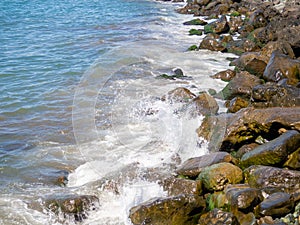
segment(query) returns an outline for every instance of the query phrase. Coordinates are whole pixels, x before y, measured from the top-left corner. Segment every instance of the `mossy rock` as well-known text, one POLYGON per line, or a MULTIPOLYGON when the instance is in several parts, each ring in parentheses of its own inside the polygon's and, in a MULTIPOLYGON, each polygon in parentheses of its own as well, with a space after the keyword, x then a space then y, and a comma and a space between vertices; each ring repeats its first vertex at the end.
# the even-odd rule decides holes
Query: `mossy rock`
POLYGON ((202 25, 202 26, 207 24, 207 22, 198 18, 196 19, 195 19, 182 23, 185 25, 202 25))
POLYGON ((189 51, 194 51, 198 50, 198 46, 197 45, 193 45, 189 47, 188 50, 189 51))
POLYGON ((198 29, 193 29, 189 30, 189 35, 196 35, 201 36, 202 35, 202 31, 198 29))

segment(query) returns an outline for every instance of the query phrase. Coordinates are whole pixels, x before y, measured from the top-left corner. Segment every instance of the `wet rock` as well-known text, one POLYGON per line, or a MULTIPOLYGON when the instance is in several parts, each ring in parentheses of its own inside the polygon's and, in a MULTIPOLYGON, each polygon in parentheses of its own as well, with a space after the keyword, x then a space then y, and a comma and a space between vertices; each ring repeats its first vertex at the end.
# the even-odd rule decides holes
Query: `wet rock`
POLYGON ((212 76, 211 77, 215 79, 221 79, 223 81, 228 81, 232 80, 233 76, 234 78, 236 74, 236 71, 229 69, 227 69, 227 70, 219 72, 212 76))
POLYGON ((212 211, 202 215, 198 222, 198 224, 202 224, 219 225, 219 224, 226 225, 240 225, 237 219, 233 214, 229 212, 225 212, 221 210, 216 208, 217 209, 213 209, 212 211))
POLYGON ((206 117, 203 121, 201 125, 197 130, 198 135, 213 144, 209 145, 209 150, 214 151, 218 150, 225 151, 232 151, 232 148, 236 150, 245 144, 253 142, 259 135, 267 138, 274 137, 278 137, 280 128, 300 130, 300 120, 299 107, 287 108, 276 107, 263 109, 255 109, 249 107, 241 110, 234 114, 230 114, 206 117))
POLYGON ((141 204, 130 209, 130 214, 129 216, 133 224, 139 225, 142 224, 148 224, 163 225, 168 224, 181 225, 185 225, 194 224, 192 220, 205 208, 205 200, 199 196, 191 195, 179 195, 174 197, 160 198, 155 198, 141 204))
POLYGON ((283 166, 292 169, 296 170, 300 170, 300 149, 299 147, 296 151, 289 155, 287 160, 284 164, 283 166))
POLYGON ((164 102, 165 100, 169 101, 170 103, 177 102, 188 102, 195 97, 197 96, 194 94, 189 90, 186 88, 180 87, 171 91, 166 95, 161 98, 164 102))
POLYGON ((202 25, 203 26, 207 24, 207 22, 198 18, 196 19, 195 19, 182 23, 185 25, 202 25))
POLYGON ((267 83, 267 84, 255 86, 252 91, 252 105, 257 108, 274 107, 280 106, 281 107, 291 107, 300 106, 300 90, 299 88, 287 85, 279 85, 272 83, 267 83))
POLYGON ((168 192, 168 196, 176 196, 181 194, 192 195, 200 195, 202 192, 202 184, 200 180, 193 180, 181 178, 170 177, 170 178, 165 179, 163 182, 163 189, 168 192))
POLYGON ((247 213, 252 212, 255 206, 256 206, 261 202, 263 201, 263 197, 262 193, 259 189, 247 187, 238 188, 240 187, 233 185, 231 187, 227 187, 225 191, 226 195, 227 200, 228 199, 230 207, 231 207, 231 212, 237 213, 238 210, 243 211, 241 212, 247 213))
POLYGON ((221 98, 221 99, 230 100, 237 96, 245 98, 250 98, 252 91, 253 87, 257 85, 262 83, 262 81, 257 77, 245 71, 240 72, 236 74, 236 75, 217 96, 221 98))
POLYGON ((75 221, 81 221, 86 218, 87 218, 88 212, 88 211, 93 210, 94 210, 99 207, 99 201, 97 197, 96 196, 88 195, 83 195, 81 196, 59 196, 55 198, 45 200, 45 205, 47 209, 57 214, 61 213, 65 216, 74 216, 75 221))
POLYGON ((277 138, 257 147, 251 151, 244 154, 241 160, 241 166, 245 168, 251 165, 282 165, 284 161, 286 161, 288 155, 296 150, 300 147, 300 132, 293 130, 286 132, 277 138))
POLYGON ((256 214, 262 216, 266 216, 279 217, 291 212, 294 206, 294 203, 290 195, 290 194, 282 192, 279 192, 272 194, 266 198, 263 202, 261 202, 255 210, 256 214))
POLYGON ((223 152, 214 152, 216 153, 211 153, 207 155, 204 155, 199 157, 191 158, 185 161, 176 171, 179 174, 184 176, 193 177, 191 178, 197 177, 202 170, 206 167, 222 162, 231 162, 236 163, 236 159, 232 157, 229 153, 223 152))
POLYGON ((232 113, 238 112, 240 109, 248 107, 249 103, 249 101, 240 97, 236 97, 231 100, 230 101, 227 108, 228 108, 228 111, 232 113))
POLYGON ((202 34, 202 30, 198 29, 193 29, 189 30, 189 35, 196 35, 201 36, 202 34))
POLYGON ((237 218, 240 225, 257 225, 256 220, 254 213, 250 212, 251 213, 245 214, 243 213, 238 211, 235 215, 237 218))
POLYGON ((199 49, 207 49, 213 51, 221 51, 221 52, 225 50, 226 48, 219 40, 219 36, 214 34, 209 34, 211 35, 207 35, 201 42, 199 46, 199 49))
POLYGON ((191 101, 191 102, 187 104, 186 109, 192 117, 198 116, 201 115, 213 115, 217 113, 219 109, 219 107, 216 101, 213 97, 206 93, 202 93, 191 101))
POLYGON ((224 189, 227 184, 235 184, 241 182, 243 179, 243 175, 242 170, 238 167, 230 163, 224 162, 216 164, 203 168, 202 170, 198 177, 201 181, 202 181, 205 188, 210 191, 219 191, 224 189))
POLYGON ((279 188, 287 192, 292 192, 297 191, 300 187, 300 171, 291 170, 278 168, 274 167, 257 165, 255 165, 248 168, 244 171, 245 180, 251 187, 258 188, 279 188))
POLYGON ((249 143, 251 144, 246 144, 241 147, 241 149, 240 147, 236 153, 236 157, 238 158, 242 158, 242 156, 246 153, 251 151, 255 148, 259 146, 259 144, 255 143, 249 143))
POLYGON ((226 16, 222 16, 221 18, 214 22, 210 23, 206 25, 205 25, 204 29, 204 33, 214 33, 218 34, 227 33, 230 29, 226 16))
POLYGON ((268 81, 278 82, 283 79, 287 78, 288 80, 288 84, 292 85, 296 85, 300 81, 299 79, 300 69, 299 71, 300 65, 300 60, 298 60, 292 59, 287 56, 276 51, 274 52, 273 52, 269 62, 268 63, 263 75, 264 79, 268 81))

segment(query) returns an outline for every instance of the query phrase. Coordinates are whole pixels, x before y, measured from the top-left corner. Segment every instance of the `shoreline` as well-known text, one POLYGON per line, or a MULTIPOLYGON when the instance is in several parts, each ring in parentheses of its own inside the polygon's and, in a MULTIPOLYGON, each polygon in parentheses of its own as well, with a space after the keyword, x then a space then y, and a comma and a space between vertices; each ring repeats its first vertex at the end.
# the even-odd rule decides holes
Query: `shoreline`
POLYGON ((289 4, 279 0, 274 8, 272 2, 238 1, 218 2, 200 0, 189 3, 177 12, 187 14, 193 14, 195 19, 187 21, 187 25, 204 25, 204 29, 191 29, 190 34, 196 35, 207 34, 199 45, 191 45, 190 50, 208 49, 209 50, 234 53, 240 57, 230 63, 236 69, 219 72, 211 77, 228 82, 227 86, 219 93, 201 94, 197 96, 187 89, 179 88, 169 92, 169 98, 181 101, 187 100, 196 104, 202 115, 206 115, 202 125, 197 129, 198 137, 204 137, 209 143, 210 154, 189 159, 176 167, 176 174, 161 182, 168 194, 167 198, 155 198, 134 207, 130 210, 130 217, 133 224, 266 224, 300 224, 300 190, 300 147, 300 53, 300 38, 295 37, 300 28, 300 6, 293 2, 289 4), (218 114, 215 98, 225 100, 228 113, 218 114), (197 16, 207 16, 218 19, 211 23, 206 23, 197 16), (231 34, 239 34, 238 39, 234 40, 231 34), (287 36, 287 32, 292 36, 287 36))

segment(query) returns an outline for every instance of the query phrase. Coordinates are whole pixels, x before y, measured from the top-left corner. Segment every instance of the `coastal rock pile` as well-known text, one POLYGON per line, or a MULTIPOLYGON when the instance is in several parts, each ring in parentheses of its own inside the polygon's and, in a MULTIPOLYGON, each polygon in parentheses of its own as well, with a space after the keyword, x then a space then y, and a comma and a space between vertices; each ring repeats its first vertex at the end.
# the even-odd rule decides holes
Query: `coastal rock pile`
MULTIPOLYGON (((219 72, 211 77, 228 82, 227 86, 213 97, 205 93, 204 98, 213 103, 212 97, 226 100, 227 113, 217 114, 218 108, 210 102, 208 111, 201 109, 199 114, 205 115, 203 123, 197 130, 198 135, 208 141, 210 154, 189 159, 178 166, 175 171, 176 175, 172 175, 162 183, 169 196, 164 198, 155 198, 132 208, 129 213, 133 224, 200 224, 260 225, 265 224, 300 224, 300 34, 300 6, 298 1, 226 0, 196 0, 188 2, 179 12, 217 19, 211 24, 197 18, 184 24, 204 26, 202 31, 206 35, 198 45, 190 50, 209 49, 209 50, 235 53, 240 57, 230 62, 236 69, 219 72), (238 38, 231 36, 236 34, 238 38)), ((169 93, 174 100, 191 104, 198 98, 187 89, 178 89, 169 93)))

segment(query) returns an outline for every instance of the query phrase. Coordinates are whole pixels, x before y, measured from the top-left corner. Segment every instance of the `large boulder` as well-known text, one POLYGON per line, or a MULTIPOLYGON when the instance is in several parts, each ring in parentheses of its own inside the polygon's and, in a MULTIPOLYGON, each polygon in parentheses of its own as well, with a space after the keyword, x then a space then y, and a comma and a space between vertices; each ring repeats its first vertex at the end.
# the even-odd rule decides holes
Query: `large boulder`
POLYGON ((164 225, 168 224, 177 225, 190 225, 194 224, 193 219, 195 217, 197 218, 198 214, 202 212, 205 207, 205 201, 202 197, 194 195, 178 195, 178 196, 163 198, 155 198, 141 204, 130 209, 130 214, 129 216, 133 224, 137 225, 146 224, 164 225))
POLYGON ((287 79, 289 84, 293 85, 297 85, 300 80, 300 60, 292 59, 289 57, 277 51, 276 51, 274 52, 273 52, 265 70, 263 74, 264 79, 268 81, 278 82, 283 79, 287 79))
POLYGON ((236 159, 232 157, 229 153, 223 152, 214 152, 216 153, 211 153, 207 155, 204 155, 199 157, 191 158, 185 161, 176 171, 179 175, 187 176, 193 178, 198 176, 203 169, 214 164, 216 164, 222 162, 231 162, 236 163, 236 159))
POLYGON ((230 163, 224 162, 222 163, 215 164, 204 168, 203 169, 199 175, 198 178, 202 181, 205 188, 210 191, 219 191, 224 189, 227 184, 236 184, 242 181, 243 179, 243 174, 242 170, 238 167, 230 163))
POLYGON ((215 34, 209 34, 205 37, 204 37, 199 46, 199 49, 205 49, 213 51, 221 51, 221 52, 225 51, 226 48, 219 39, 220 37, 219 35, 215 34))
POLYGON ((251 165, 282 165, 286 160, 289 154, 297 150, 300 146, 300 132, 293 130, 286 132, 277 138, 257 147, 251 151, 244 154, 241 160, 241 165, 245 168, 251 165))
POLYGON ((292 193, 300 189, 300 171, 291 170, 278 168, 274 167, 257 165, 255 165, 248 168, 244 171, 245 180, 251 187, 258 188, 274 188, 284 190, 284 191, 292 193))
POLYGON ((202 184, 200 180, 193 180, 181 178, 171 177, 168 178, 163 180, 162 182, 164 191, 166 191, 167 192, 169 196, 176 196, 181 194, 200 195, 202 192, 202 184))
POLYGON ((204 31, 206 33, 214 33, 218 34, 227 33, 230 29, 226 16, 222 15, 221 18, 213 22, 206 25, 205 24, 204 31))
POLYGON ((206 117, 203 121, 201 125, 197 130, 198 135, 210 142, 209 149, 213 151, 219 150, 228 151, 236 150, 246 143, 253 142, 258 136, 262 136, 269 140, 279 136, 279 128, 294 129, 300 131, 300 107, 293 107, 287 108, 277 107, 262 109, 256 109, 248 107, 233 114, 222 114, 215 116, 206 117))

